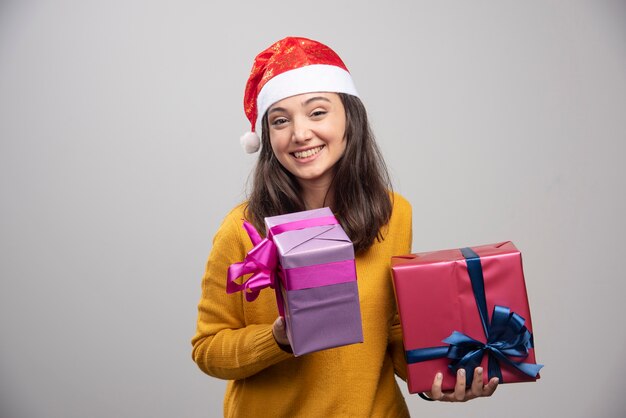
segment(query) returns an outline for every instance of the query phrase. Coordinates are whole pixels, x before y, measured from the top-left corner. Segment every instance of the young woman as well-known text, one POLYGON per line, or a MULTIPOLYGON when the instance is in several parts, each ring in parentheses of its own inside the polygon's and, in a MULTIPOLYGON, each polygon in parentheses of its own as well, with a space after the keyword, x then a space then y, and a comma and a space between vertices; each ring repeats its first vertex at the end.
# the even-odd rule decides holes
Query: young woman
MULTIPOLYGON (((406 377, 406 365, 390 272, 390 256, 409 253, 411 249, 411 207, 405 199, 392 191, 385 165, 370 130, 366 112, 347 69, 337 54, 325 45, 308 39, 290 37, 278 41, 257 56, 246 87, 244 106, 253 130, 261 129, 261 140, 253 133, 245 134, 241 141, 248 152, 260 151, 249 200, 234 208, 225 218, 215 237, 203 280, 196 335, 192 339, 194 360, 203 371, 212 376, 229 380, 224 402, 224 416, 231 417, 406 417, 410 414, 394 376, 406 377), (242 261, 252 245, 241 223, 245 218, 264 234, 264 217, 329 206, 354 244, 364 342, 294 357, 290 352, 283 321, 278 315, 274 291, 262 291, 256 301, 246 302, 243 293, 226 294, 226 271, 231 264, 242 261)), ((481 396, 490 396, 497 386, 497 379, 493 379, 484 387, 482 383, 482 370, 477 368, 472 386, 466 389, 464 375, 459 371, 454 392, 442 393, 442 373, 434 377, 430 398, 445 401, 462 401, 481 396)))

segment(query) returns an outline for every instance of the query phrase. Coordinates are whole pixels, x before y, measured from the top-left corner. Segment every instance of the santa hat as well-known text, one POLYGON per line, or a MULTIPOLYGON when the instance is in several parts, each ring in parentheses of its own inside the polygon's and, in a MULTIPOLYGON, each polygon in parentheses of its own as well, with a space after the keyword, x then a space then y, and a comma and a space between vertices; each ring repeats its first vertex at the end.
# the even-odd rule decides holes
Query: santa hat
POLYGON ((338 55, 327 46, 310 39, 295 37, 287 37, 275 43, 256 56, 246 87, 244 97, 244 110, 251 124, 251 131, 243 135, 240 139, 242 146, 247 153, 253 153, 259 150, 260 140, 256 132, 260 131, 262 117, 271 105, 285 98, 304 93, 317 92, 325 92, 346 93, 358 97, 352 78, 345 65, 338 55))

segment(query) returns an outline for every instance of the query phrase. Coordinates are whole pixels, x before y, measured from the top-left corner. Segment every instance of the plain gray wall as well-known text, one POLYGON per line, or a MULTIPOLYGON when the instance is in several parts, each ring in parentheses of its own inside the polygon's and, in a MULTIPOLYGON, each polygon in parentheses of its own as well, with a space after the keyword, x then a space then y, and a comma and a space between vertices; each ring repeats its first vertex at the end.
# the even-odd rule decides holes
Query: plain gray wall
POLYGON ((623 324, 625 236, 626 132, 626 4, 622 1, 393 1, 241 2, 117 0, 113 1, 1 1, 0 6, 0 274, 0 418, 219 417, 225 383, 202 374, 190 358, 202 272, 214 233, 225 213, 245 196, 245 184, 256 157, 242 154, 237 137, 249 128, 241 106, 244 84, 255 54, 286 35, 308 36, 331 45, 345 59, 365 103, 397 189, 412 202, 414 210, 414 252, 513 240, 523 252, 539 362, 546 364, 539 383, 500 386, 494 398, 457 405, 426 402, 407 394, 412 416, 466 417, 617 417, 626 414, 623 378, 625 371, 626 335, 623 324))

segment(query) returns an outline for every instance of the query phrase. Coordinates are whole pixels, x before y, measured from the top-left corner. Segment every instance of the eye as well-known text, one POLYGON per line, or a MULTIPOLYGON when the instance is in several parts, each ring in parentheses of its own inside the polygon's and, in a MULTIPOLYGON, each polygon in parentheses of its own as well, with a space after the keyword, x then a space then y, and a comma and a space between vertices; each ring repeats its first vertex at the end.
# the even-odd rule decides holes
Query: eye
POLYGON ((284 124, 288 122, 288 119, 284 117, 277 117, 273 119, 272 118, 271 125, 274 126, 279 126, 284 124))
POLYGON ((323 116, 328 113, 327 112, 327 111, 323 109, 317 109, 312 112, 311 113, 311 117, 318 118, 323 116))

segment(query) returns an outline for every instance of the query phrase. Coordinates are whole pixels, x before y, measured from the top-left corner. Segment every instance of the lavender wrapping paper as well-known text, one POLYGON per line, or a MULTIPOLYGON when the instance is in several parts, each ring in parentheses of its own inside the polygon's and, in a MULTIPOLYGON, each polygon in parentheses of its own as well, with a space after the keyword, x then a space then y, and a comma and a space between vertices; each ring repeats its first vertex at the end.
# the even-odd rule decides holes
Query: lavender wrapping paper
MULTIPOLYGON (((313 227, 290 231, 274 236, 273 240, 278 250, 281 269, 280 291, 283 297, 287 335, 294 354, 298 356, 316 351, 350 344, 363 342, 360 307, 357 287, 353 245, 339 224, 313 227), (307 288, 298 290, 287 290, 283 284, 284 274, 289 274, 289 269, 331 263, 346 260, 353 260, 348 264, 353 280, 346 282, 307 288)), ((267 230, 275 226, 290 222, 334 215, 329 207, 265 218, 267 230)))

